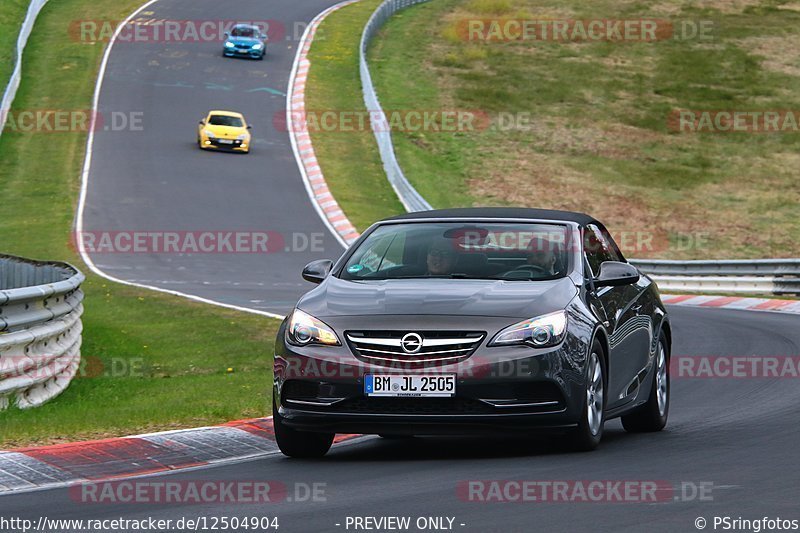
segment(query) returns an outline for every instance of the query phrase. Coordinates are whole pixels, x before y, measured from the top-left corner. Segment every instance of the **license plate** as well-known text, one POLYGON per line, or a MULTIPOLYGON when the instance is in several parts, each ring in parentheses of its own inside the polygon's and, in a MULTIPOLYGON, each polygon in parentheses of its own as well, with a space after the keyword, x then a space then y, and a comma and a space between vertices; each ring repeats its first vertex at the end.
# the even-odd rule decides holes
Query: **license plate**
POLYGON ((401 396, 422 397, 450 397, 455 394, 456 374, 416 375, 369 375, 365 376, 365 386, 364 391, 367 396, 384 396, 397 397, 401 396))
POLYGON ((220 139, 219 142, 221 144, 233 144, 233 140, 224 139, 220 139))

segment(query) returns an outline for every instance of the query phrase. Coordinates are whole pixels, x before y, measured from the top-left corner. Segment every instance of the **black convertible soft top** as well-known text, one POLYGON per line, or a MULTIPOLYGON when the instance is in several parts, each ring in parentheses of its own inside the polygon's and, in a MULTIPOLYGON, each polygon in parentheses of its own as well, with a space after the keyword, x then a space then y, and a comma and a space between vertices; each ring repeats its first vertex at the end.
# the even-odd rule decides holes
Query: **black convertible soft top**
POLYGON ((413 212, 384 219, 393 221, 435 218, 486 218, 509 219, 552 220, 574 222, 582 226, 593 224, 603 227, 596 219, 583 213, 557 210, 511 207, 474 207, 470 208, 460 208, 433 210, 413 212))

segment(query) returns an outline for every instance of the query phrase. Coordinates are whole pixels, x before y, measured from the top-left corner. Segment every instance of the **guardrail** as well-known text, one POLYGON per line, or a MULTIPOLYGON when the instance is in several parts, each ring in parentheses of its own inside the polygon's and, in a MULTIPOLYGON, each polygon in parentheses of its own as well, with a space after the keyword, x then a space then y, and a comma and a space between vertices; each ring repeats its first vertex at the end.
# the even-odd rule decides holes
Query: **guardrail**
POLYGON ((0 101, 0 135, 1 137, 5 124, 5 119, 6 115, 10 110, 21 81, 21 68, 23 52, 33 28, 35 20, 42 9, 48 0, 31 0, 26 16, 22 24, 16 45, 14 67, 11 77, 0 101))
POLYGON ((34 261, 13 256, 0 255, 0 409, 6 409, 14 398, 19 408, 29 408, 38 406, 60 394, 69 384, 79 368, 82 325, 81 321, 83 293, 80 287, 85 278, 81 272, 66 263, 34 261))
POLYGON ((661 289, 685 291, 704 291, 745 293, 800 294, 800 259, 727 260, 703 260, 689 261, 633 259, 630 262, 652 277, 661 289))
POLYGON ((386 127, 387 119, 381 106, 374 88, 366 57, 368 46, 378 31, 393 14, 408 7, 431 0, 387 0, 378 7, 373 13, 363 31, 360 46, 360 74, 365 105, 371 116, 371 125, 376 139, 386 176, 407 212, 420 211, 432 209, 430 205, 409 182, 405 176, 397 161, 392 140, 390 128, 386 127))

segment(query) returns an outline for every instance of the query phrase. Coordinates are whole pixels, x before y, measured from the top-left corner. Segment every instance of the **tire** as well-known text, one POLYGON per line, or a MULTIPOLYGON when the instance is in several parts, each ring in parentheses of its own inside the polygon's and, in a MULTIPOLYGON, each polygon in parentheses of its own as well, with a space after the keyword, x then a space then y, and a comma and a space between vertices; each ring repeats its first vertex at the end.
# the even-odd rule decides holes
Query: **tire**
POLYGON ((647 402, 632 413, 621 417, 623 428, 630 433, 654 432, 662 430, 666 425, 669 413, 670 387, 669 367, 670 359, 669 349, 666 337, 662 330, 660 334, 656 355, 652 386, 647 402))
POLYGON ((281 452, 288 457, 299 458, 319 458, 324 456, 328 451, 332 445, 335 435, 332 433, 326 433, 304 432, 293 429, 283 424, 282 420, 277 411, 277 408, 273 404, 273 422, 276 441, 281 452))
POLYGON ((605 392, 607 387, 607 371, 602 344, 594 338, 587 363, 587 371, 585 391, 579 423, 570 436, 573 448, 577 451, 590 451, 596 449, 602 438, 605 419, 606 396, 605 392))

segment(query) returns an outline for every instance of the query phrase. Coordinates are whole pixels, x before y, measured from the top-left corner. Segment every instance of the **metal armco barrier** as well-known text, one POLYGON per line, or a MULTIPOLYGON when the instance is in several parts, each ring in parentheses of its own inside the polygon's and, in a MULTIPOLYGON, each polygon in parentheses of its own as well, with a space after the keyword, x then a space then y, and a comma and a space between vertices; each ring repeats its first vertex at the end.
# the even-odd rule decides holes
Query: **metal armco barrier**
POLYGON ((389 128, 375 126, 379 124, 386 124, 387 120, 379 101, 373 85, 366 57, 368 46, 378 31, 393 14, 408 7, 429 1, 430 0, 387 0, 379 6, 370 18, 364 29, 360 45, 360 74, 365 105, 371 116, 371 123, 385 171, 388 179, 405 209, 410 212, 428 210, 433 208, 407 180, 397 161, 389 128))
POLYGON ((800 294, 800 259, 727 260, 708 260, 686 261, 662 260, 640 260, 632 259, 632 263, 653 278, 661 289, 685 291, 704 291, 744 293, 800 294))
POLYGON ((14 67, 11 77, 0 101, 0 134, 1 136, 5 125, 6 114, 10 111, 12 104, 21 81, 21 65, 23 52, 33 28, 35 20, 42 9, 48 0, 31 0, 27 13, 20 30, 16 45, 14 67))
POLYGON ((81 272, 66 263, 34 261, 12 256, 0 255, 0 409, 6 409, 13 400, 20 409, 36 407, 60 394, 69 384, 79 368, 82 325, 81 321, 83 293, 80 287, 85 278, 81 272))

